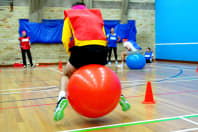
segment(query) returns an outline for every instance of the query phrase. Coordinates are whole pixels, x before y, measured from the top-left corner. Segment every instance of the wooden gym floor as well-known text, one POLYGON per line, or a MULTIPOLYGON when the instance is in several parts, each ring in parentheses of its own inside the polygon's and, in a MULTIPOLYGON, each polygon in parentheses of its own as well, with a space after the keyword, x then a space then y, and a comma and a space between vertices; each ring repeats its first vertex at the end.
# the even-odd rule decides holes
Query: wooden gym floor
POLYGON ((123 70, 113 65, 109 67, 116 72, 120 79, 122 84, 122 91, 127 98, 131 105, 131 109, 126 112, 122 112, 119 104, 114 111, 107 116, 97 119, 88 119, 77 114, 69 105, 65 111, 65 116, 62 121, 56 122, 53 119, 53 113, 57 99, 59 82, 61 75, 60 71, 58 70, 58 66, 38 67, 32 70, 29 69, 25 70, 22 68, 0 68, 0 132, 43 132, 66 131, 70 130, 73 131, 85 131, 89 130, 92 131, 99 129, 97 132, 193 132, 198 131, 198 74, 196 71, 196 65, 191 64, 173 63, 158 62, 151 64, 147 64, 143 70, 130 70, 125 66, 123 70), (141 103, 144 99, 147 81, 151 81, 155 100, 156 100, 156 104, 145 105, 141 103))

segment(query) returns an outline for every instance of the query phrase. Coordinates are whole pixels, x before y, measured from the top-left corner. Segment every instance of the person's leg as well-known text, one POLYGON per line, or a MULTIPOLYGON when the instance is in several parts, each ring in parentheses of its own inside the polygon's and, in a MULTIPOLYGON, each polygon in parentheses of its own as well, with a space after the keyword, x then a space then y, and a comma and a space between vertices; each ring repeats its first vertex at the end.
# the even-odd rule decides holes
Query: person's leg
POLYGON ((125 51, 121 53, 121 64, 124 64, 125 58, 127 56, 127 52, 125 51))
POLYGON ((120 102, 119 102, 122 108, 122 111, 126 111, 130 109, 130 105, 128 101, 126 99, 123 94, 122 94, 120 98, 120 102))
MULTIPOLYGON (((130 109, 130 105, 126 99, 123 94, 122 94, 120 98, 120 104, 122 108, 123 111, 126 111, 130 109)), ((127 56, 127 52, 125 51, 121 53, 121 67, 125 66, 124 65, 125 57, 127 56)))
POLYGON ((138 54, 142 54, 143 53, 142 50, 138 50, 137 52, 138 54))
MULTIPOLYGON (((95 48, 97 47, 93 48, 92 50, 88 50, 93 52, 87 52, 87 57, 86 54, 84 54, 85 56, 82 58, 89 58, 89 62, 86 63, 89 64, 98 64, 105 65, 107 60, 106 61, 107 55, 107 49, 105 47, 101 48, 102 47, 98 48, 100 47, 95 48)), ((130 109, 130 105, 124 96, 125 95, 121 95, 120 100, 120 104, 122 108, 123 111, 126 111, 130 109)))
POLYGON ((64 72, 62 78, 61 76, 60 90, 58 98, 58 100, 56 108, 54 115, 54 119, 55 121, 59 121, 59 120, 63 119, 64 115, 64 110, 68 104, 67 95, 66 91, 69 79, 76 69, 69 61, 66 65, 65 69, 64 67, 64 72))
POLYGON ((25 69, 27 65, 26 62, 25 50, 21 49, 22 57, 23 62, 24 66, 25 69))
MULTIPOLYGON (((60 93, 61 91, 65 92, 65 94, 63 97, 66 97, 67 95, 65 91, 66 91, 67 86, 68 82, 68 81, 71 76, 76 70, 76 69, 69 61, 66 65, 66 67, 64 69, 63 76, 61 78, 60 89, 60 93)), ((62 96, 61 94, 59 97, 59 100, 62 96)))
POLYGON ((146 63, 152 63, 152 60, 150 59, 146 59, 146 63))
POLYGON ((112 47, 109 47, 108 50, 108 64, 111 64, 111 59, 112 47))
POLYGON ((113 48, 115 59, 115 64, 118 64, 117 57, 117 47, 115 47, 113 48))
POLYGON ((31 67, 33 67, 32 58, 30 50, 27 50, 27 53, 29 61, 31 65, 31 67))
POLYGON ((125 51, 123 52, 121 52, 121 64, 116 66, 119 66, 117 67, 123 68, 124 66, 125 57, 127 56, 127 52, 125 51))
MULTIPOLYGON (((107 55, 108 49, 107 49, 104 47, 97 46, 97 47, 92 48, 87 51, 89 52, 85 52, 88 54, 84 54, 83 58, 88 58, 88 60, 85 64, 85 65, 90 64, 96 64, 105 65, 107 61, 107 55)), ((130 109, 130 105, 123 95, 121 95, 120 100, 120 104, 122 108, 123 111, 126 111, 130 109)))

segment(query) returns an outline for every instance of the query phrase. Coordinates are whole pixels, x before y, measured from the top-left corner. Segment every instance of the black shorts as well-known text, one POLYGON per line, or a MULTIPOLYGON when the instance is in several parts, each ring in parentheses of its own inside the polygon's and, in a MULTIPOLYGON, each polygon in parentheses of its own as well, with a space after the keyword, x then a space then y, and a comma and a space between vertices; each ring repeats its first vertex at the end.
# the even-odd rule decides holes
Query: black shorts
POLYGON ((146 63, 152 63, 152 60, 150 59, 146 59, 146 63))
POLYGON ((71 57, 70 55, 69 61, 75 68, 79 68, 85 65, 92 64, 98 64, 105 65, 107 62, 107 47, 96 45, 88 45, 90 46, 86 46, 78 47, 76 46, 70 49, 71 53, 71 57))

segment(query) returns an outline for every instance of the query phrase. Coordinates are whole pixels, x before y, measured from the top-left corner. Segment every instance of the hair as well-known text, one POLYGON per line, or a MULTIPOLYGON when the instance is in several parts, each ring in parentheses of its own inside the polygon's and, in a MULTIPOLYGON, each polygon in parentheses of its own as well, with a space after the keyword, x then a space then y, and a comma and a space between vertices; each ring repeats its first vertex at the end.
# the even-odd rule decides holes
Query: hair
POLYGON ((73 4, 72 3, 72 7, 78 5, 82 5, 86 6, 87 5, 83 2, 77 2, 73 4))
POLYGON ((151 48, 150 47, 146 48, 151 51, 151 48))
POLYGON ((112 31, 112 29, 115 30, 114 27, 111 27, 110 33, 112 33, 111 29, 112 31))

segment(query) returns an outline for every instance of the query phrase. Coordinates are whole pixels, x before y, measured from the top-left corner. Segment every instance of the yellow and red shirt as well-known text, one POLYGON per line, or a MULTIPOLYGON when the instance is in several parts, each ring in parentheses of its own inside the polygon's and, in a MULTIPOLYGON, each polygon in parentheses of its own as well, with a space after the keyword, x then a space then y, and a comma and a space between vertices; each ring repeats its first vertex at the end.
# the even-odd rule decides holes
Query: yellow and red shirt
POLYGON ((62 36, 62 40, 63 44, 65 47, 67 52, 69 52, 69 48, 70 48, 73 46, 79 46, 96 45, 107 46, 106 37, 105 35, 104 24, 100 10, 96 9, 78 9, 72 10, 65 10, 64 13, 65 16, 63 29, 62 36), (70 42, 72 35, 73 37, 74 43, 72 44, 70 44, 70 42))

